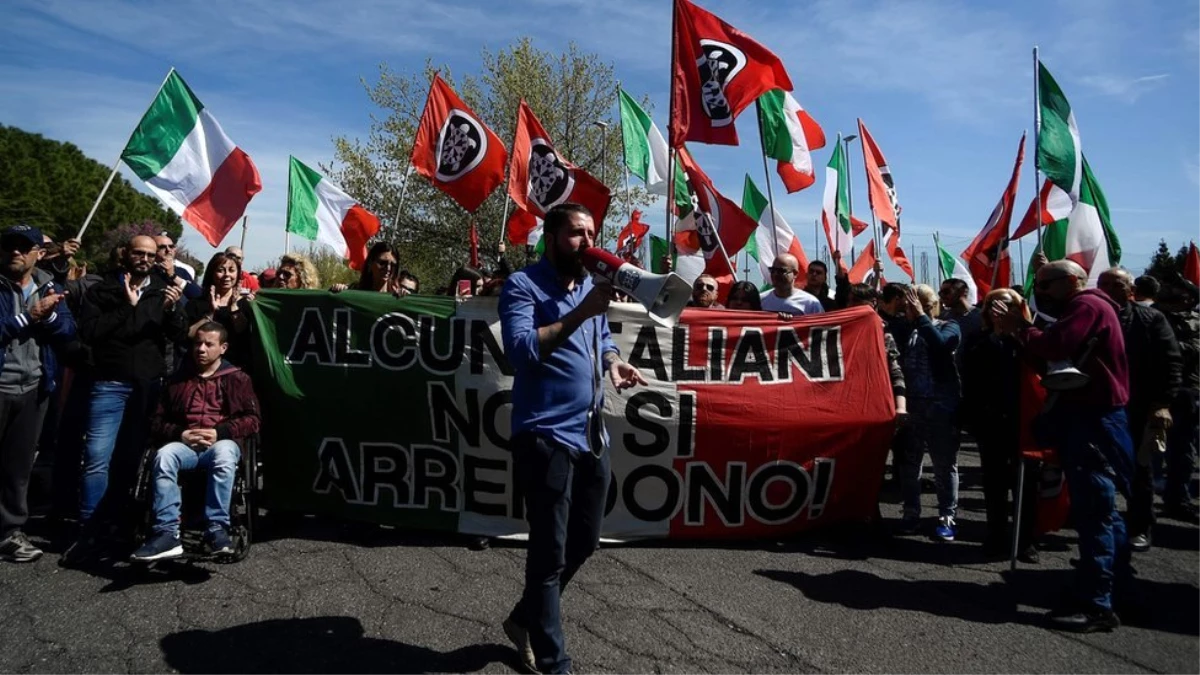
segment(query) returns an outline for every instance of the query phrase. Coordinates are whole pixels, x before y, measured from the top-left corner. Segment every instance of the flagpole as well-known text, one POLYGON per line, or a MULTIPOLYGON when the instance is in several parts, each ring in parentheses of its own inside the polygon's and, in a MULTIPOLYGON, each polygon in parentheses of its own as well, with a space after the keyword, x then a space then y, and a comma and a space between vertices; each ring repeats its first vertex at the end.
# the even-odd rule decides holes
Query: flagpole
POLYGON ((938 232, 934 230, 933 237, 935 244, 935 254, 936 266, 938 273, 938 282, 939 288, 944 281, 941 256, 941 250, 938 232))
POLYGON ((773 197, 773 189, 771 184, 771 180, 765 145, 765 136, 763 130, 763 115, 760 102, 756 98, 755 102, 760 140, 760 147, 767 190, 767 194, 771 220, 772 232, 771 234, 774 252, 776 258, 780 255, 773 197))
MULTIPOLYGON (((1021 265, 1021 272, 1018 278, 1021 279, 1021 284, 1024 285, 1027 269, 1027 262, 1024 256, 1023 249, 1023 239, 1017 239, 1018 243, 1019 257, 1021 265)), ((1028 292, 1027 288, 1025 292, 1028 292)))
POLYGON ((1038 47, 1035 45, 1033 49, 1034 73, 1034 157, 1035 169, 1034 173, 1035 181, 1035 197, 1037 208, 1037 223, 1036 227, 1037 237, 1037 252, 1042 251, 1043 243, 1042 222, 1043 205, 1042 205, 1040 184, 1041 180, 1038 152, 1040 137, 1041 116, 1040 111, 1040 83, 1039 68, 1040 64, 1038 47))
POLYGON ((511 203, 511 195, 506 191, 506 197, 503 210, 502 221, 499 228, 500 234, 499 241, 499 245, 503 245, 505 241, 507 224, 511 203))
POLYGON ((399 233, 399 221, 403 206, 406 200, 407 193, 412 172, 413 172, 413 166, 410 160, 405 173, 405 178, 393 221, 393 227, 397 234, 399 233))
POLYGON ((243 249, 242 250, 243 260, 245 255, 245 243, 246 235, 248 227, 248 215, 244 215, 242 223, 242 231, 241 235, 239 248, 243 249))
MULTIPOLYGON (((737 268, 736 261, 730 259, 720 235, 713 226, 714 237, 716 238, 720 252, 726 261, 727 266, 731 268, 731 274, 735 283, 739 280, 737 276, 737 268)), ((700 211, 702 217, 708 220, 709 227, 712 227, 711 216, 707 213, 700 211)))
POLYGON ((851 268, 855 263, 855 248, 853 244, 853 224, 852 173, 850 165, 849 146, 849 140, 843 138, 839 132, 839 140, 843 145, 843 157, 846 175, 847 187, 847 204, 849 211, 848 216, 850 220, 850 231, 852 244, 850 253, 851 257, 851 268))
MULTIPOLYGON (((135 125, 134 129, 130 134, 125 145, 114 164, 112 169, 101 191, 88 214, 75 239, 81 241, 83 236, 96 212, 101 201, 106 194, 119 170, 120 164, 123 158, 124 150, 127 147, 138 127, 135 125)), ((176 69, 172 66, 156 90, 155 96, 152 100, 152 104, 157 98, 158 94, 176 69)))
POLYGON ((676 250, 674 231, 675 224, 672 219, 674 205, 675 155, 676 143, 673 120, 676 113, 676 95, 674 83, 675 75, 675 61, 677 54, 677 32, 678 0, 673 0, 672 5, 670 73, 669 79, 670 87, 668 125, 668 161, 665 228, 669 245, 665 271, 671 271, 673 255, 676 250))

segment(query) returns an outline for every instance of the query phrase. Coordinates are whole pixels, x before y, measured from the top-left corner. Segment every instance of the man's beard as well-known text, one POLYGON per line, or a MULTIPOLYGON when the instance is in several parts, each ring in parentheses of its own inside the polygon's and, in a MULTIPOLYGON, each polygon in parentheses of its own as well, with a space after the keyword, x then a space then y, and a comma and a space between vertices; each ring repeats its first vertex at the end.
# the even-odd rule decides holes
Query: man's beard
POLYGON ((578 252, 566 251, 559 249, 555 257, 554 264, 556 271, 560 276, 581 280, 586 276, 586 270, 583 265, 582 258, 582 250, 578 252))

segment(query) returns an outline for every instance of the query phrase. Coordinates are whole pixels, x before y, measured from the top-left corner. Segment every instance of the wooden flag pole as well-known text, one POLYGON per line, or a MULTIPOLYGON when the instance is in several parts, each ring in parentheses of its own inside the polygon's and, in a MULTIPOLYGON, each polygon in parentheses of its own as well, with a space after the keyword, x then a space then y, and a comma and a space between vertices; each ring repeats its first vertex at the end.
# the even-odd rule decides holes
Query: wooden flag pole
POLYGON ((241 235, 239 248, 242 248, 243 260, 245 255, 245 246, 246 234, 248 227, 248 215, 244 215, 242 223, 242 231, 241 235))
POLYGON ((1040 163, 1038 157, 1038 152, 1040 136, 1041 117, 1040 110, 1040 83, 1039 68, 1040 64, 1038 47, 1035 45, 1033 49, 1034 73, 1034 157, 1035 169, 1034 173, 1035 181, 1035 197, 1037 209, 1036 215, 1037 219, 1037 251, 1041 253, 1043 246, 1042 218, 1043 208, 1041 197, 1041 186, 1040 163))
POLYGON ((766 182, 767 193, 772 229, 772 241, 774 252, 776 258, 780 255, 773 197, 773 192, 765 144, 765 136, 763 130, 763 115, 760 102, 755 100, 760 140, 760 151, 762 155, 764 174, 764 178, 766 182))

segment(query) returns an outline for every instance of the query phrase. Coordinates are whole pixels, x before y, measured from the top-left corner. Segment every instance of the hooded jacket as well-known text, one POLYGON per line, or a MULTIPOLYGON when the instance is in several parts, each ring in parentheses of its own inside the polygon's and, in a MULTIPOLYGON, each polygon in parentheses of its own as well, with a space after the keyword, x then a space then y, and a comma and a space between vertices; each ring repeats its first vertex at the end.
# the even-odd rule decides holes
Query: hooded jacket
POLYGON ((1080 292, 1068 300, 1058 321, 1046 328, 1028 327, 1021 330, 1020 339, 1032 355, 1048 361, 1071 360, 1085 374, 1090 377, 1089 383, 1081 389, 1062 393, 1062 404, 1077 410, 1081 409, 1105 411, 1127 405, 1129 398, 1129 375, 1124 338, 1118 315, 1118 305, 1099 289, 1088 289, 1080 292), (1093 336, 1097 341, 1089 358, 1082 364, 1077 363, 1093 336))
MULTIPOLYGON (((46 396, 58 389, 56 380, 57 364, 56 349, 62 349, 75 338, 76 332, 75 320, 65 303, 60 303, 50 316, 39 322, 34 322, 26 311, 17 307, 12 292, 0 292, 0 369, 2 369, 7 356, 7 349, 2 349, 12 341, 31 336, 38 345, 42 372, 39 382, 39 395, 46 396)), ((60 295, 64 290, 57 284, 52 282, 51 274, 35 267, 33 271, 33 281, 37 289, 30 298, 30 303, 43 296, 43 287, 48 283, 60 295)))
POLYGON ((192 428, 211 428, 216 429, 218 440, 233 440, 241 447, 245 447, 245 440, 260 431, 260 417, 259 404, 250 378, 243 370, 223 360, 217 372, 208 378, 203 378, 190 367, 185 368, 168 380, 157 407, 151 426, 152 437, 159 443, 180 441, 183 432, 192 428))
POLYGON ((92 374, 95 379, 128 382, 148 382, 164 375, 167 343, 184 338, 187 331, 186 318, 178 303, 169 310, 164 310, 163 303, 167 283, 152 273, 137 304, 132 306, 127 299, 123 280, 125 272, 109 273, 88 289, 79 320, 80 339, 90 346, 92 374))

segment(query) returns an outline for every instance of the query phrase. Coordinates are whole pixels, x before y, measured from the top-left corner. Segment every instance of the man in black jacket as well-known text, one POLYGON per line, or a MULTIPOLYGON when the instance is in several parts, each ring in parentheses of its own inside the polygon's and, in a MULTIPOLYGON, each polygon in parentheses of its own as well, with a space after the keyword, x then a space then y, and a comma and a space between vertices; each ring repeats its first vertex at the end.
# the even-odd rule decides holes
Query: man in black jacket
POLYGON ((1156 309, 1133 302, 1134 280, 1129 272, 1118 267, 1101 273, 1097 286, 1120 307, 1118 314, 1124 335, 1129 371, 1130 398, 1127 410, 1130 430, 1137 458, 1131 498, 1128 505, 1128 522, 1130 545, 1134 551, 1144 552, 1151 547, 1151 528, 1154 523, 1152 455, 1147 449, 1152 446, 1155 435, 1164 438, 1173 421, 1170 409, 1181 383, 1182 359, 1174 334, 1165 316, 1156 309))
POLYGON ((165 354, 168 343, 186 336, 187 322, 178 306, 181 290, 152 273, 156 252, 155 239, 137 235, 125 248, 123 269, 112 272, 88 290, 79 321, 80 338, 91 347, 91 366, 85 386, 90 389, 80 504, 81 536, 62 557, 65 565, 77 565, 91 561, 98 554, 102 536, 99 526, 120 502, 136 472, 136 462, 145 443, 151 407, 165 372, 165 354), (109 490, 110 465, 113 490, 109 490), (115 496, 104 500, 106 493, 115 496), (98 512, 104 499, 103 512, 98 512))
POLYGON ((1191 523, 1200 522, 1200 513, 1194 500, 1191 483, 1196 464, 1200 433, 1200 314, 1195 310, 1200 297, 1197 287, 1180 277, 1164 283, 1157 297, 1155 308, 1163 312, 1172 328, 1182 355, 1183 367, 1182 383, 1171 409, 1172 425, 1167 438, 1167 465, 1166 488, 1163 496, 1166 516, 1191 523))

